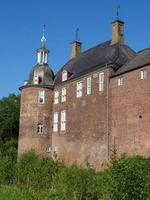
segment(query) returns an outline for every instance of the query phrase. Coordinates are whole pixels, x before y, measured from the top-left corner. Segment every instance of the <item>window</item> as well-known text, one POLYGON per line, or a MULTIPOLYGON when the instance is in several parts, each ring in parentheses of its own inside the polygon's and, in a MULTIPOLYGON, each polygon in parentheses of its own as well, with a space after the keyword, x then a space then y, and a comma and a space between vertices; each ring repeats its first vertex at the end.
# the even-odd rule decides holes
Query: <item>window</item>
POLYGON ((40 104, 44 104, 45 100, 45 91, 39 91, 39 102, 40 104))
POLYGON ((34 77, 34 84, 38 84, 38 76, 36 74, 34 77))
POLYGON ((43 82, 43 72, 36 72, 35 70, 34 75, 34 84, 39 84, 43 82))
POLYGON ((102 73, 99 73, 99 90, 101 93, 104 89, 104 72, 100 72, 102 73))
POLYGON ((61 131, 65 131, 66 129, 66 111, 61 111, 61 131))
POLYGON ((62 92, 61 101, 64 102, 66 101, 66 88, 62 88, 62 92))
POLYGON ((118 78, 118 86, 122 86, 123 84, 123 78, 121 77, 122 78, 118 78))
POLYGON ((37 126, 37 133, 39 134, 43 134, 44 129, 44 125, 42 123, 38 123, 37 126))
POLYGON ((82 82, 77 82, 76 89, 76 96, 77 98, 82 97, 82 82))
POLYGON ((62 81, 66 81, 67 79, 67 71, 65 69, 62 73, 62 81))
POLYGON ((87 80, 87 95, 90 95, 91 93, 91 77, 88 77, 87 80))
POLYGON ((147 77, 147 71, 145 70, 141 70, 140 73, 140 79, 146 79, 147 77))
POLYGON ((58 104, 59 102, 59 93, 60 92, 56 91, 54 93, 54 104, 58 104))
POLYGON ((57 132, 58 130, 58 112, 54 112, 53 119, 53 132, 57 132))

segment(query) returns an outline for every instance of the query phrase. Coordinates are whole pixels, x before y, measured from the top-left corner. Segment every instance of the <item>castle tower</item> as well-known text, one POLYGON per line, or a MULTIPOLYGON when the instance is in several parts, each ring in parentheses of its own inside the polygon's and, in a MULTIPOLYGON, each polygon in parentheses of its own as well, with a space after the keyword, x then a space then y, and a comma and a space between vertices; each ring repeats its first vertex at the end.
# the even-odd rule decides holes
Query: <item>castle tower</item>
POLYGON ((51 136, 52 130, 51 132, 52 126, 51 122, 52 116, 52 112, 53 90, 53 85, 54 75, 53 71, 49 68, 48 61, 48 56, 49 50, 45 47, 46 41, 45 35, 43 31, 43 35, 41 39, 42 47, 37 50, 37 64, 33 68, 30 73, 29 80, 24 82, 24 86, 20 87, 21 95, 21 99, 20 122, 19 140, 18 149, 18 155, 19 155, 28 150, 33 149, 40 155, 50 155, 51 145, 51 136))

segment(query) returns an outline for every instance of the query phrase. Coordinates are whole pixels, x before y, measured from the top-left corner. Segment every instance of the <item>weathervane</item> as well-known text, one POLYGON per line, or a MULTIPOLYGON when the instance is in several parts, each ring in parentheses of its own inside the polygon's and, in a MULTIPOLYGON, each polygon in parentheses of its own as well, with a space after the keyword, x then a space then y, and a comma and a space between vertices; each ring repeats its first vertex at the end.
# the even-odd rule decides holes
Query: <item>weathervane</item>
POLYGON ((76 31, 76 36, 75 34, 76 38, 75 38, 77 42, 79 40, 78 35, 79 37, 79 28, 77 28, 76 31))
POLYGON ((120 5, 118 5, 117 8, 117 20, 119 20, 119 16, 120 12, 119 14, 120 9, 120 5))
POLYGON ((45 25, 43 25, 43 32, 41 40, 42 46, 43 47, 45 47, 46 43, 45 32, 45 25))

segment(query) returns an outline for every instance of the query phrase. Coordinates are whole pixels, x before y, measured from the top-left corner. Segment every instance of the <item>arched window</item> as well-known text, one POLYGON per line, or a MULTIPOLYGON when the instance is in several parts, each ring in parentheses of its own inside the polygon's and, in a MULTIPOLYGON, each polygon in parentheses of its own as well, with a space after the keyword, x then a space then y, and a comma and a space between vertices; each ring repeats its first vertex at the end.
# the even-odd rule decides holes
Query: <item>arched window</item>
POLYGON ((39 134, 43 134, 44 130, 44 125, 42 123, 38 123, 37 126, 37 133, 39 134))
POLYGON ((67 71, 65 69, 62 73, 62 81, 66 81, 68 77, 67 78, 68 74, 67 76, 67 71))

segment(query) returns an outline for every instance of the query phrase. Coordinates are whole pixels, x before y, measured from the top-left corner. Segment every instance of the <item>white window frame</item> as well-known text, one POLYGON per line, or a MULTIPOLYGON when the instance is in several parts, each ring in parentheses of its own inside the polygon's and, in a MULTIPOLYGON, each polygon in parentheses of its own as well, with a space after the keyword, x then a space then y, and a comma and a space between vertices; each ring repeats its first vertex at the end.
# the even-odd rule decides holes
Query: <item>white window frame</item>
POLYGON ((66 96, 67 92, 66 88, 62 88, 61 93, 61 102, 66 102, 66 96))
POLYGON ((42 72, 36 72, 35 70, 34 75, 34 84, 39 84, 43 82, 44 73, 42 72), (41 81, 38 80, 41 79, 41 81))
POLYGON ((140 71, 140 79, 142 80, 147 78, 147 71, 148 70, 144 69, 140 71))
POLYGON ((103 92, 104 90, 104 72, 100 72, 99 75, 99 92, 103 92))
POLYGON ((62 82, 67 80, 68 76, 68 74, 66 70, 65 69, 62 73, 62 82))
POLYGON ((61 120, 60 129, 61 131, 65 131, 66 129, 66 111, 64 110, 65 111, 61 111, 61 120))
POLYGON ((117 84, 118 86, 122 86, 123 84, 123 77, 119 77, 117 80, 117 84))
POLYGON ((58 132, 58 127, 59 117, 59 113, 58 112, 54 112, 53 115, 53 132, 58 132))
POLYGON ((39 92, 38 98, 39 104, 44 104, 45 102, 45 92, 46 91, 42 90, 40 91, 39 92))
POLYGON ((82 97, 82 81, 80 81, 76 83, 76 97, 78 98, 82 97))
POLYGON ((34 84, 38 84, 38 76, 36 75, 34 75, 34 84))
POLYGON ((90 95, 91 93, 91 77, 88 77, 87 80, 87 95, 90 95))
POLYGON ((43 134, 44 132, 44 124, 42 123, 38 123, 37 126, 37 133, 39 134, 43 134))
POLYGON ((58 104, 59 102, 59 91, 54 91, 54 104, 58 104))

